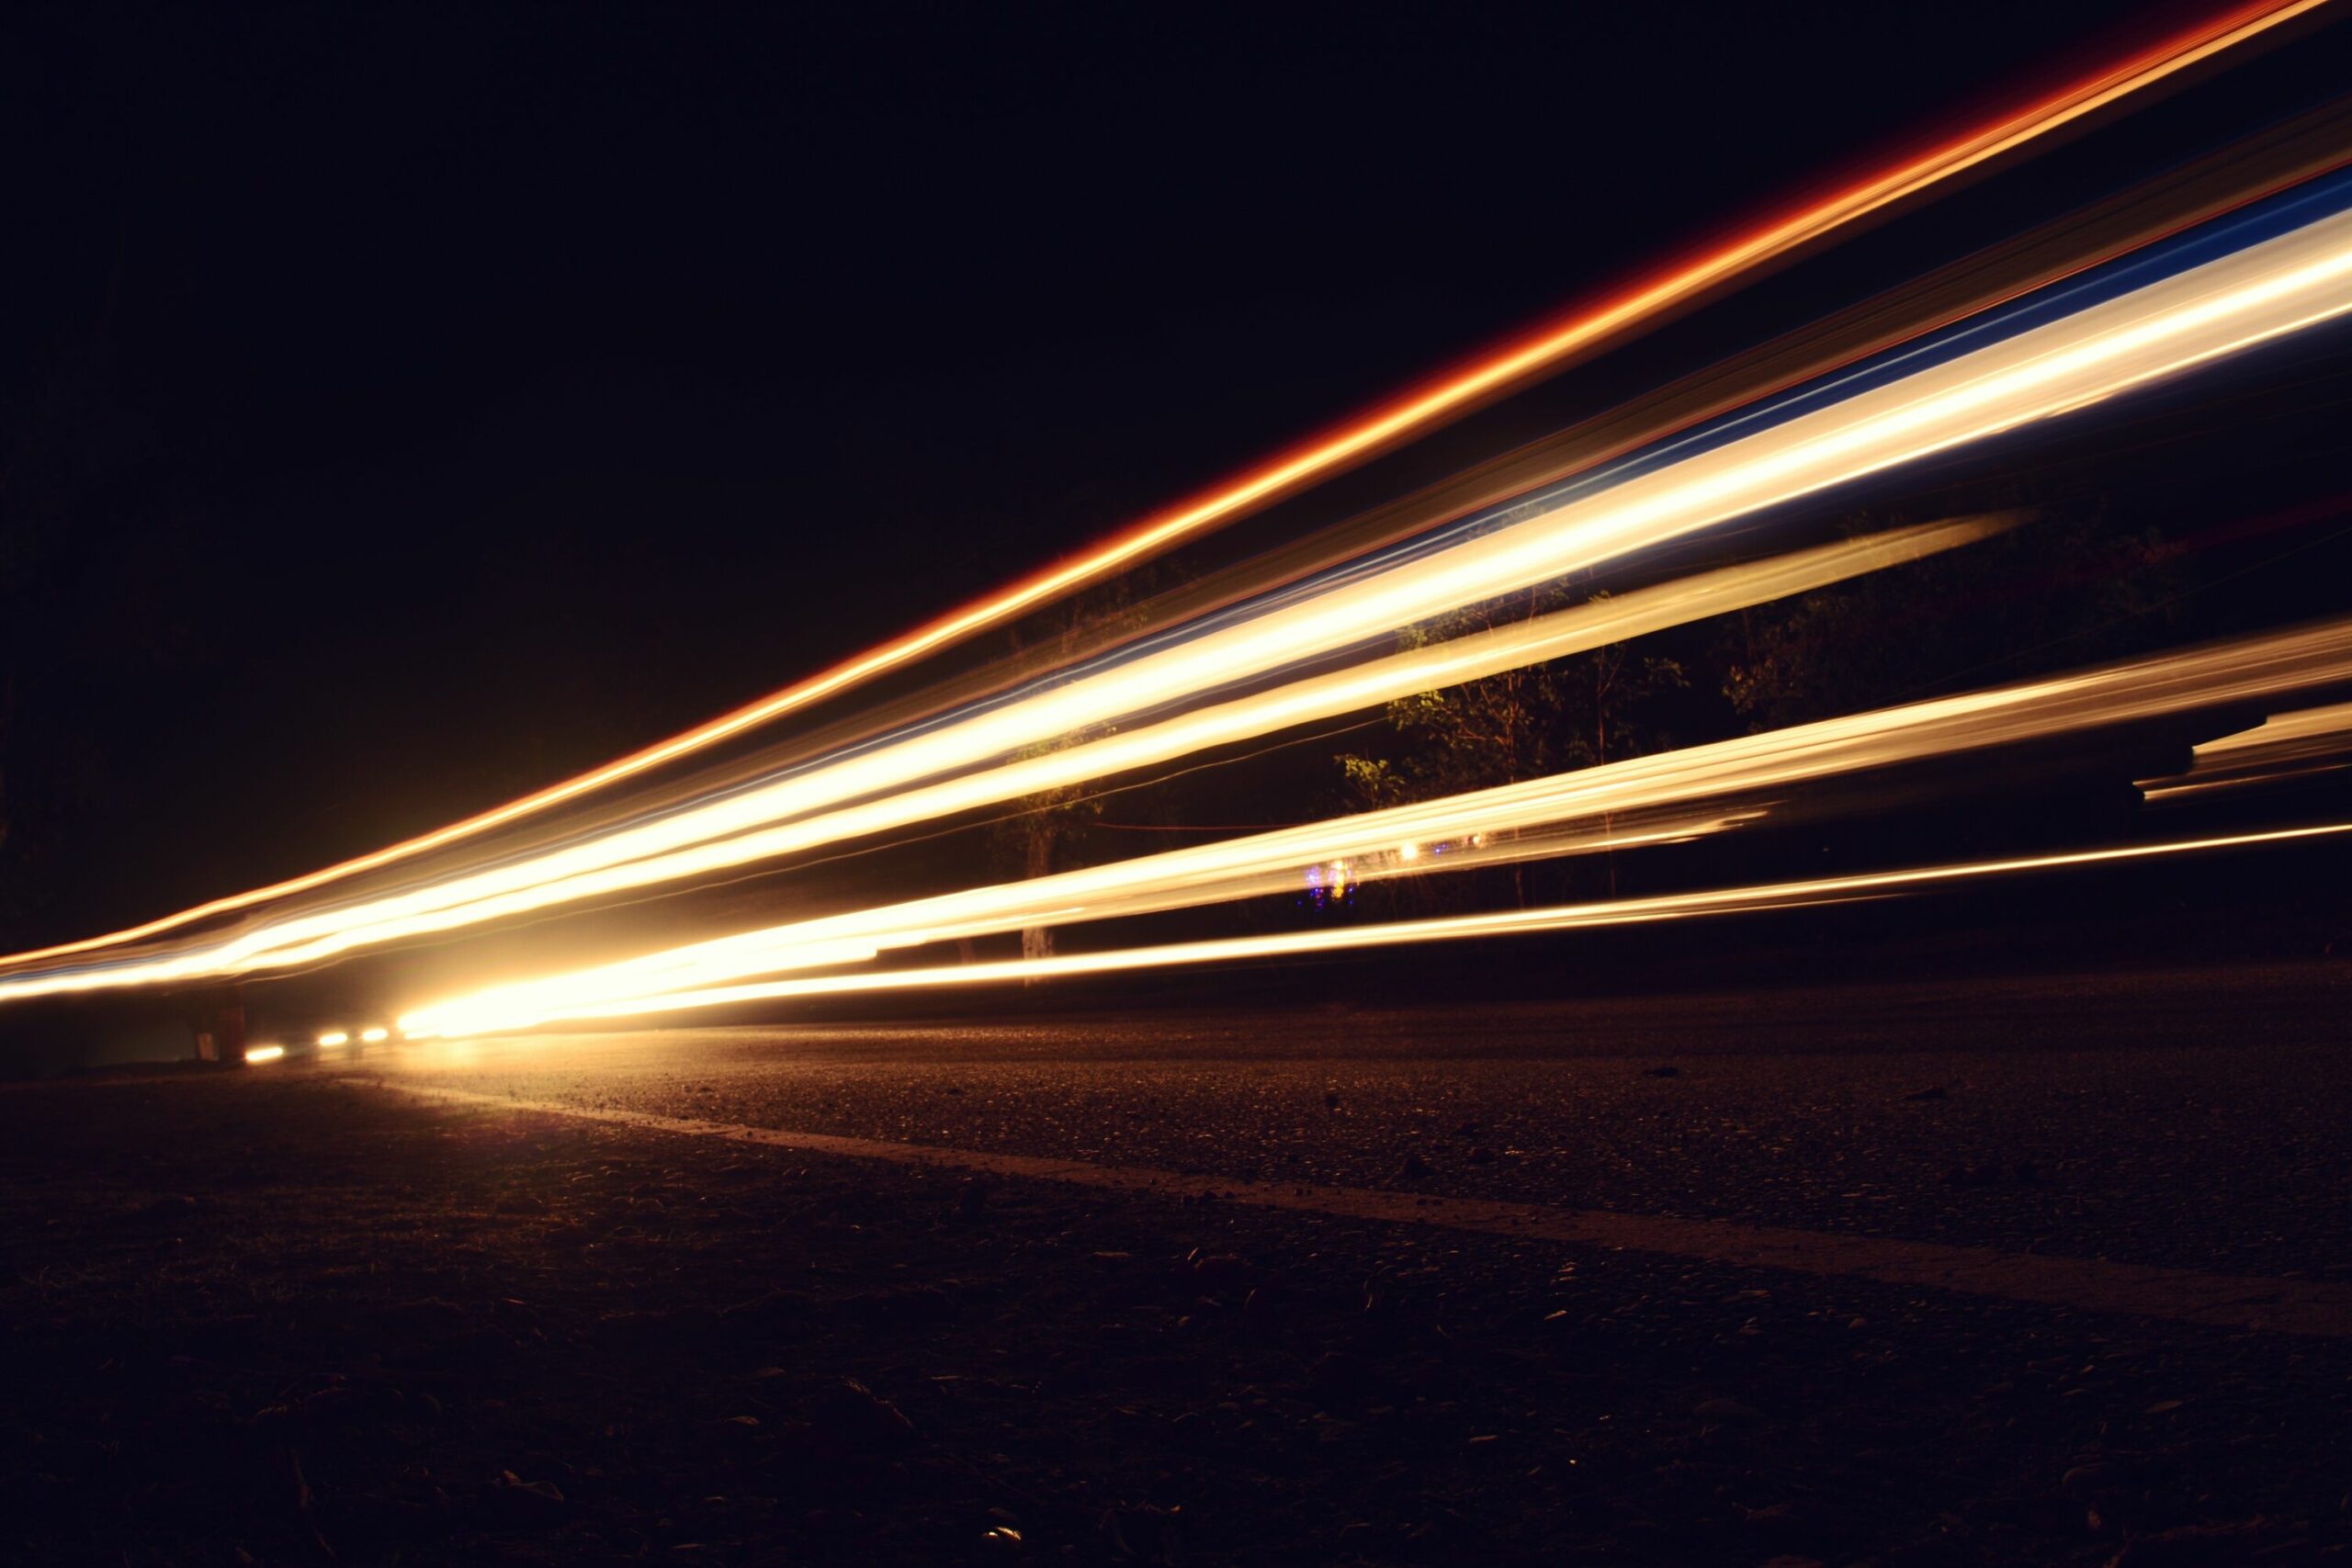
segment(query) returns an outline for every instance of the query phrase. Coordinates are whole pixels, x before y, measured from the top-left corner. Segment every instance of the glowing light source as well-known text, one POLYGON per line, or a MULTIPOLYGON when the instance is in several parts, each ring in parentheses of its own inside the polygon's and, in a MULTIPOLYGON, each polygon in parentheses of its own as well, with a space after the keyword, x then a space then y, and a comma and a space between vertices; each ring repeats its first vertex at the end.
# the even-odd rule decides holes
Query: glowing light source
POLYGON ((363 1043, 373 1043, 384 1042, 390 1038, 390 1030, 384 1027, 376 1026, 364 1029, 359 1036, 363 1043))
POLYGON ((286 1055, 285 1048, 279 1044, 272 1043, 247 1047, 243 1054, 243 1060, 249 1064, 259 1065, 279 1060, 286 1055))
POLYGON ((348 1043, 350 1037, 347 1032, 338 1030, 323 1032, 317 1036, 316 1043, 322 1048, 334 1048, 341 1047, 348 1043))

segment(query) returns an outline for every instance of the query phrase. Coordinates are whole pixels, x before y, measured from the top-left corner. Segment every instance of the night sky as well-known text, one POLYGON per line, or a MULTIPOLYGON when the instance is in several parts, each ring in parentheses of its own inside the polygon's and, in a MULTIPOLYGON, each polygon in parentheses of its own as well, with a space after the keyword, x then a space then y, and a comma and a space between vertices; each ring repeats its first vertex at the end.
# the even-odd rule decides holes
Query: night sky
POLYGON ((13 698, 0 737, 11 837, 0 854, 0 935, 11 947, 173 908, 425 829, 711 715, 1046 559, 1818 175, 2050 69, 2146 7, 1858 3, 1816 6, 1408 7, 491 6, 13 8, 0 40, 0 132, 13 154, 0 345, 0 641, 13 698))

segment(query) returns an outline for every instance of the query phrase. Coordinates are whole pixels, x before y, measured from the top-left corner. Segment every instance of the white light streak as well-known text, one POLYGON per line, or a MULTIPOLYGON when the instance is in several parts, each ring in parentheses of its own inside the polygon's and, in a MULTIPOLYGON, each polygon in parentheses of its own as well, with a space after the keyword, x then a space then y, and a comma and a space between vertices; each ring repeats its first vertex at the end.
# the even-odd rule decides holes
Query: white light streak
MULTIPOLYGON (((585 1002, 529 1020, 536 1024, 652 1015, 788 998, 1000 984, 1264 959, 1281 959, 1377 948, 1645 923, 1848 902, 1979 880, 2352 834, 2352 822, 2173 841, 1583 905, 1553 907, 989 963, 810 977, 688 990, 634 999, 585 1002)), ((498 1031, 524 1027, 511 1019, 492 1026, 498 1031)))

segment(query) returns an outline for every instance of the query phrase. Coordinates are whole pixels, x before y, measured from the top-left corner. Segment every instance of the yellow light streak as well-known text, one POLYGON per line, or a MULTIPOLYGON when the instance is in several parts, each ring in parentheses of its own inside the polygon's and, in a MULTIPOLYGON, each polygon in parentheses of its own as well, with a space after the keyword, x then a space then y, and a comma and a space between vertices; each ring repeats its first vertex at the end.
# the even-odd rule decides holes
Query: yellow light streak
POLYGON ((537 1024, 653 1015, 763 1001, 1045 980, 1253 960, 1292 958, 1385 947, 1533 934, 1781 909, 1883 897, 1978 880, 2333 837, 2352 833, 2352 822, 2127 846, 1598 903, 1507 911, 967 964, 820 976, 683 991, 654 997, 587 1003, 573 1010, 550 1010, 532 1021, 537 1024))
MULTIPOLYGON (((854 931, 872 942, 861 962, 878 953, 1042 925, 1080 924, 1296 889, 1300 883, 1299 844, 1286 833, 1272 839, 1239 840, 747 932, 579 971, 510 984, 421 1009, 400 1020, 404 1038, 475 1034, 521 1027, 586 1004, 650 997, 762 975, 826 967, 841 961, 840 933, 854 931)), ((1755 814, 1689 812, 1649 826, 1531 832, 1503 840, 1481 833, 1438 863, 1421 861, 1419 873, 1455 872, 1520 861, 1692 840, 1738 826, 1755 814)), ((1327 888, 1413 874, 1402 855, 1393 862, 1337 860, 1323 867, 1327 888)), ((1329 841, 1370 840, 1352 817, 1322 825, 1329 841)))
POLYGON ((2199 745, 2194 751, 2199 760, 2220 761, 2283 745, 2296 745, 2315 740, 2334 740, 2352 734, 2352 701, 2269 716, 2258 726, 2199 745))
MULTIPOLYGON (((1973 543, 2016 524, 2018 514, 1997 513, 1900 529, 1713 571, 1516 623, 1487 632, 1401 653, 1338 673, 1114 737, 1110 749, 1077 747, 996 774, 995 799, 1057 785, 1037 781, 1044 775, 1083 779, 1184 755, 1201 749, 1589 648, 1807 590, 1973 543)), ((362 944, 371 933, 349 924, 338 929, 331 915, 313 922, 307 939, 282 925, 201 953, 156 960, 138 971, 139 981, 175 979, 211 969, 309 963, 362 944)), ((18 987, 37 994, 129 983, 119 973, 51 982, 0 976, 0 999, 18 987)), ((444 928, 486 919, 533 904, 540 896, 528 886, 501 906, 456 908, 440 917, 444 928)), ((877 807, 913 821, 957 808, 915 793, 877 807)), ((820 842, 860 826, 833 817, 807 821, 793 831, 806 842, 820 842)), ((647 868, 624 862, 608 878, 622 886, 647 868)), ((412 917, 409 935, 425 929, 422 917, 412 917)))
POLYGON ((2261 725, 2196 746, 2187 773, 2141 783, 2143 797, 2153 805, 2175 805, 2217 794, 2303 779, 2352 767, 2352 703, 2341 703, 2271 716, 2261 725))
MULTIPOLYGON (((1697 837, 1736 825, 1741 815, 1702 803, 1756 798, 1815 780, 2273 696, 2280 692, 2352 680, 2352 620, 2258 636, 1988 691, 1838 718, 1479 791, 1019 881, 789 923, 502 987, 420 1010, 400 1020, 404 1032, 473 1032, 559 1008, 714 985, 752 976, 863 962, 879 953, 1028 927, 1099 920, 1251 897, 1293 886, 1306 864, 1382 866, 1387 845, 1405 840, 1467 843, 1442 869, 1697 837), (1635 827, 1535 835, 1554 823, 1637 823, 1635 827)), ((1384 874, 1408 874, 1401 858, 1382 867, 1384 874)))
POLYGON ((249 1064, 260 1065, 282 1059, 286 1054, 285 1048, 278 1044, 266 1044, 249 1047, 243 1052, 243 1060, 249 1064))
POLYGON ((329 1031, 317 1036, 316 1044, 322 1048, 339 1048, 348 1043, 350 1037, 346 1031, 329 1031))
POLYGON ((2320 9, 2326 0, 2259 0, 2231 7, 1915 154, 1905 154, 1827 197, 1806 202, 1600 299, 1091 549, 851 660, 666 740, 458 822, 297 877, 217 899, 121 931, 9 955, 0 964, 17 965, 145 941, 198 922, 309 891, 457 843, 660 767, 865 683, 1242 516, 1543 376, 1551 375, 1873 215, 1883 213, 1948 181, 1988 167, 2044 136, 2064 130, 2320 9))
POLYGON ((384 1027, 378 1026, 365 1029, 361 1032, 360 1038, 364 1043, 376 1043, 385 1042, 390 1038, 390 1030, 384 1027))

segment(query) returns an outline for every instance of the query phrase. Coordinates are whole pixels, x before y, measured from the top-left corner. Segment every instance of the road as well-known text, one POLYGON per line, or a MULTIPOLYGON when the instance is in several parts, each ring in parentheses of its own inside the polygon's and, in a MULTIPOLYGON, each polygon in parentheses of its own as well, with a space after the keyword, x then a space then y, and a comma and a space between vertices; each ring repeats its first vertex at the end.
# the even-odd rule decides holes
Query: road
POLYGON ((1244 1185, 1312 1183, 2005 1249, 2241 1275, 2352 1279, 2352 964, 2324 962, 2208 971, 2154 971, 1402 1010, 1212 1011, 1165 1017, 662 1030, 402 1046, 329 1069, 499 1098, 851 1138, 1205 1175, 1244 1185))
POLYGON ((232 1074, 139 1070, 0 1089, 0 1318, 23 1375, 0 1393, 0 1553, 20 1561, 694 1562, 1597 1562, 2148 1564, 2339 1560, 2352 1549, 2352 1277, 2347 1277, 2346 965, 2291 966, 1414 1010, 1198 1010, 1187 1016, 701 1029, 392 1047, 232 1074))

